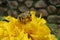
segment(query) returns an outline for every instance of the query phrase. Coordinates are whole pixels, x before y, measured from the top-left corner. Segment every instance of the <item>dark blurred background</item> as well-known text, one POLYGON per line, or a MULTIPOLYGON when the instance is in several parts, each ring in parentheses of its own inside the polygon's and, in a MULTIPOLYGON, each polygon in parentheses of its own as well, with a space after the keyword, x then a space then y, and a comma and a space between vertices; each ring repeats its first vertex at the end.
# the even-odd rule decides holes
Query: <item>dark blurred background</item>
POLYGON ((20 14, 30 10, 33 8, 35 10, 36 10, 37 13, 36 14, 37 17, 39 17, 39 15, 42 11, 43 16, 42 17, 47 20, 47 24, 52 31, 52 34, 55 34, 59 40, 60 40, 60 0, 0 0, 0 17, 6 16, 9 15, 16 17, 20 14))

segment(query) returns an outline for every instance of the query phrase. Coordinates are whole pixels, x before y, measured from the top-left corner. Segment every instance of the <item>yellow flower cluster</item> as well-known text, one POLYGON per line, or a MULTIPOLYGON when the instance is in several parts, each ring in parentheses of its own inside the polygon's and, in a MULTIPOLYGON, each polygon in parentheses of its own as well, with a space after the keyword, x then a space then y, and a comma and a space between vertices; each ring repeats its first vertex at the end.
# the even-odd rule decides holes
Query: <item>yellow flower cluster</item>
POLYGON ((56 35, 51 34, 51 32, 47 25, 46 26, 46 22, 43 18, 39 17, 38 19, 35 15, 36 12, 34 11, 30 11, 31 15, 31 21, 30 22, 26 22, 26 24, 23 23, 22 24, 20 20, 10 16, 4 17, 5 19, 9 21, 9 22, 4 21, 0 21, 0 40, 57 40, 55 36, 56 35))

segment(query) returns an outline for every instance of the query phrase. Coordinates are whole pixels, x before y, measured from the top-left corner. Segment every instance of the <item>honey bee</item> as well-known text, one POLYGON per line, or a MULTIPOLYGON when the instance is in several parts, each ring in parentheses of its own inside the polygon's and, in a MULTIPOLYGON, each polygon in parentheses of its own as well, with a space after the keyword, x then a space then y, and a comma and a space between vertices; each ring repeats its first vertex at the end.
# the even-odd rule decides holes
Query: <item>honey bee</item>
POLYGON ((29 11, 27 11, 25 12, 20 14, 18 18, 19 18, 20 22, 24 23, 25 24, 27 22, 31 21, 31 14, 30 16, 29 11))

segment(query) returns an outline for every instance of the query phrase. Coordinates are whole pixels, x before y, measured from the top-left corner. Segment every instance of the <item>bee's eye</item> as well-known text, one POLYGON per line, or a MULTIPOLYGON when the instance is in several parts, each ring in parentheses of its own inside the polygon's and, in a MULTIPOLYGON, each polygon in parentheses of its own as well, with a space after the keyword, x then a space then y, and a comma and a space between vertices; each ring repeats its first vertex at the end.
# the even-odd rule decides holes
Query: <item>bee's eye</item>
POLYGON ((21 20, 21 17, 19 17, 19 20, 21 20))
POLYGON ((24 19, 23 16, 22 19, 24 19))

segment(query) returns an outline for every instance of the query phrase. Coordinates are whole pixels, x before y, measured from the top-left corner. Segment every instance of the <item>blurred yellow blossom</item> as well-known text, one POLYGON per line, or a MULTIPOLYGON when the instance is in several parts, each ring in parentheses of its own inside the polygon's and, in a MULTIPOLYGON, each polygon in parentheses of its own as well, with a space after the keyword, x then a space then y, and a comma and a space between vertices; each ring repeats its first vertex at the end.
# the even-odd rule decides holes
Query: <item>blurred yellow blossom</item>
MULTIPOLYGON (((22 23, 17 17, 17 19, 13 17, 9 16, 5 17, 4 18, 10 22, 3 21, 0 21, 0 40, 57 40, 55 36, 56 35, 51 34, 51 32, 47 25, 46 26, 46 21, 42 18, 41 17, 37 18, 35 15, 36 12, 33 10, 31 12, 30 10, 31 17, 31 21, 29 22, 26 21, 26 24, 22 23)), ((41 15, 40 14, 40 16, 41 16, 41 15)))

